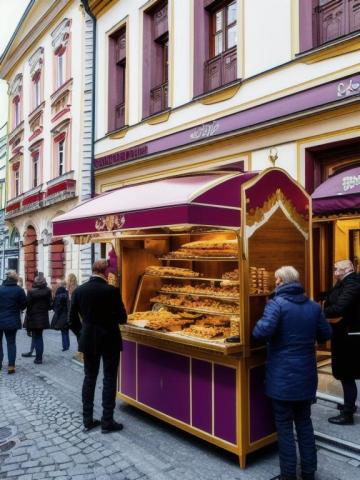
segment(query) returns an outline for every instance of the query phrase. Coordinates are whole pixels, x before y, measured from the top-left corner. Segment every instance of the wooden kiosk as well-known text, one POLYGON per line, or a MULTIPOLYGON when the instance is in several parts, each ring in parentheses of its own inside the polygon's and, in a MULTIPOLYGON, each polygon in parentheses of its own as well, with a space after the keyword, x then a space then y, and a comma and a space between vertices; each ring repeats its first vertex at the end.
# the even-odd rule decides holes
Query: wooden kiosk
POLYGON ((81 242, 111 242, 117 253, 122 295, 130 320, 122 329, 124 343, 119 372, 118 395, 120 399, 184 430, 238 455, 241 467, 245 467, 246 455, 276 440, 270 404, 264 393, 264 347, 252 344, 251 331, 256 321, 261 315, 269 292, 274 286, 274 270, 283 265, 292 265, 300 271, 302 283, 310 290, 311 204, 308 194, 283 170, 274 168, 261 172, 206 172, 127 187, 106 193, 55 219, 54 235, 74 235, 81 242), (226 338, 238 334, 237 343, 227 343, 226 338))

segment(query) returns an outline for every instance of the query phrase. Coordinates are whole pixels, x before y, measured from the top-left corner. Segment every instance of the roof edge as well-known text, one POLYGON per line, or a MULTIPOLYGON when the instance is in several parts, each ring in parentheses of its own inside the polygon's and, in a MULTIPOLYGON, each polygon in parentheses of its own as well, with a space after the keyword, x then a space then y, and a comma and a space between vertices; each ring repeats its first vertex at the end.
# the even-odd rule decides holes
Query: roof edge
POLYGON ((0 57, 0 64, 1 64, 6 56, 12 45, 17 35, 17 34, 25 20, 30 11, 34 5, 35 4, 35 0, 30 0, 25 10, 16 27, 9 41, 0 57))

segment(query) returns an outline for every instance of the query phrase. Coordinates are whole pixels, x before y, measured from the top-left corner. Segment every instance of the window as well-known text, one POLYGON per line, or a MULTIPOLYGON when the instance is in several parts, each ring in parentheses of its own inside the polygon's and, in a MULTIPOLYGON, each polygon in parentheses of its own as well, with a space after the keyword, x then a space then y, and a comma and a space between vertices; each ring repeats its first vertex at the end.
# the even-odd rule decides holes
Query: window
POLYGON ((159 2, 153 7, 144 13, 144 33, 143 56, 143 118, 158 113, 168 109, 168 54, 169 41, 168 18, 168 6, 167 2, 159 2))
POLYGON ((38 186, 39 184, 39 152, 34 152, 32 156, 33 166, 33 183, 32 187, 34 188, 38 186))
POLYGON ((197 96, 210 91, 220 88, 233 82, 237 79, 237 57, 238 25, 237 21, 238 11, 237 1, 203 0, 194 3, 194 30, 200 33, 196 38, 194 46, 194 95, 197 96))
POLYGON ((16 128, 20 123, 20 97, 18 96, 13 100, 13 104, 14 122, 14 128, 16 128))
POLYGON ((34 109, 38 107, 40 104, 41 99, 40 92, 40 76, 37 76, 33 81, 34 100, 34 109))
POLYGON ((14 196, 17 197, 20 195, 20 172, 18 168, 14 173, 14 196))
POLYGON ((126 87, 126 28, 124 27, 112 35, 109 39, 109 96, 108 100, 109 104, 109 110, 108 127, 109 131, 120 129, 125 125, 125 109, 126 87))
POLYGON ((237 42, 237 29, 236 25, 237 15, 237 6, 236 1, 215 11, 212 17, 212 28, 211 39, 212 57, 216 56, 227 50, 236 46, 237 42))
POLYGON ((63 139, 58 142, 58 176, 64 175, 63 174, 65 170, 65 139, 63 139))
POLYGON ((62 53, 57 55, 57 88, 61 87, 63 85, 64 81, 64 54, 62 53))
POLYGON ((305 2, 305 1, 300 2, 300 50, 305 51, 322 45, 350 34, 360 29, 360 2, 357 0, 314 0, 305 2))

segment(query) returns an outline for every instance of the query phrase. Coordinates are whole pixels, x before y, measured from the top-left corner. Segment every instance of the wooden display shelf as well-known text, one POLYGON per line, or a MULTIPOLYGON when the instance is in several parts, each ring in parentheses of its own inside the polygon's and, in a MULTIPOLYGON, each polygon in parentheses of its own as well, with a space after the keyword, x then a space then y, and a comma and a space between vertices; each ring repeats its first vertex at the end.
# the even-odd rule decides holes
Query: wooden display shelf
POLYGON ((207 293, 182 292, 178 291, 171 291, 159 289, 158 292, 159 293, 171 295, 178 295, 187 296, 198 297, 211 298, 219 300, 226 302, 234 302, 239 303, 239 297, 230 297, 222 296, 210 293, 206 294, 207 293))
POLYGON ((239 261, 238 257, 183 257, 179 258, 175 257, 170 257, 164 256, 166 257, 159 257, 158 260, 165 261, 203 261, 210 262, 208 261, 227 262, 237 262, 239 261))
POLYGON ((240 282, 236 280, 231 280, 219 278, 203 277, 194 277, 182 276, 162 275, 158 275, 149 273, 145 273, 143 277, 148 276, 159 278, 161 279, 178 280, 195 280, 199 281, 216 282, 226 282, 226 286, 235 286, 240 284, 240 282))
POLYGON ((164 306, 171 308, 180 309, 180 310, 189 311, 197 313, 212 315, 216 315, 223 316, 223 315, 228 316, 234 316, 239 317, 240 313, 219 312, 203 309, 199 309, 195 308, 172 305, 171 305, 167 303, 159 302, 150 300, 150 302, 156 304, 164 306))
POLYGON ((179 334, 175 332, 162 332, 148 329, 128 324, 120 326, 121 331, 124 339, 149 342, 151 339, 151 345, 162 347, 166 347, 166 344, 176 346, 181 350, 187 347, 195 347, 199 350, 217 352, 224 355, 231 355, 237 353, 241 353, 243 350, 243 345, 240 343, 226 343, 225 339, 213 340, 209 340, 196 337, 191 337, 179 334))

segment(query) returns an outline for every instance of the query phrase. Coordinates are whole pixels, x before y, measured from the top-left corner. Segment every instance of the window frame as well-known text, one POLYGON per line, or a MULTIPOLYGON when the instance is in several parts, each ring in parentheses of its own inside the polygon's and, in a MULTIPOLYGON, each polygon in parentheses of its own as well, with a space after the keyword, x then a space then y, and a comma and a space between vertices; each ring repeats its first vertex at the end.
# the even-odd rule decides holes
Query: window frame
POLYGON ((228 34, 230 29, 237 26, 237 14, 238 4, 237 0, 230 0, 219 5, 211 11, 211 18, 210 39, 209 50, 210 58, 215 58, 215 57, 224 53, 233 48, 237 48, 237 38, 235 44, 229 47, 228 42, 228 34), (228 19, 229 7, 232 5, 236 5, 236 12, 235 19, 232 23, 228 24, 228 19), (221 48, 220 52, 216 53, 216 37, 221 33, 222 35, 221 48), (218 12, 222 12, 221 29, 219 30, 216 29, 217 17, 218 12))
POLYGON ((66 172, 66 137, 63 138, 57 142, 57 176, 61 176, 65 174, 66 172), (61 156, 61 160, 60 162, 60 158, 61 156))
POLYGON ((39 186, 41 182, 40 177, 40 152, 41 151, 37 150, 32 153, 32 188, 35 188, 39 186))

